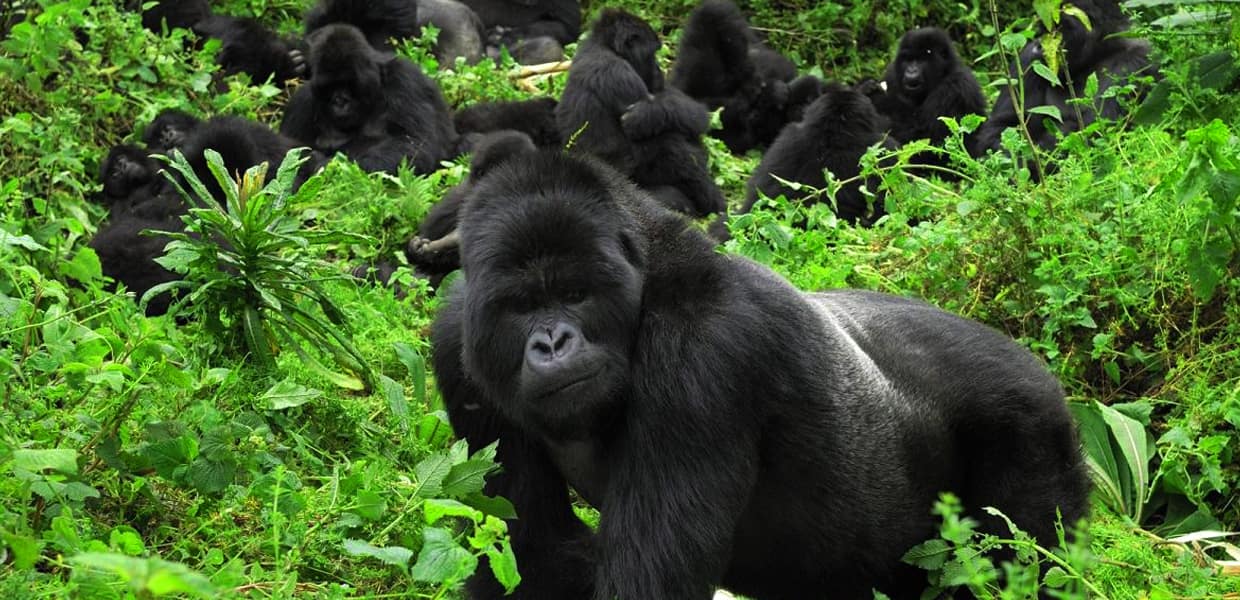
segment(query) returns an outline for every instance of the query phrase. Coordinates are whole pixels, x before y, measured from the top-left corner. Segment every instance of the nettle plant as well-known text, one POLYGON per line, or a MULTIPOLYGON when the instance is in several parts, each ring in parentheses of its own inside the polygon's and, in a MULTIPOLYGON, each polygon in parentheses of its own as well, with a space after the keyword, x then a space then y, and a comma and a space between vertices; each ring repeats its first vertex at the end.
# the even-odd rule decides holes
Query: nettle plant
MULTIPOLYGON (((143 298, 143 303, 161 293, 180 292, 171 310, 176 314, 197 317, 217 339, 231 341, 239 334, 251 361, 267 369, 275 366, 277 354, 287 349, 295 352, 303 364, 338 386, 358 391, 372 388, 375 376, 353 343, 344 314, 321 288, 322 274, 331 270, 309 250, 329 244, 370 243, 369 238, 352 233, 306 230, 301 220, 292 214, 290 203, 299 166, 306 160, 301 149, 288 153, 273 179, 264 186, 268 169, 266 162, 247 170, 238 181, 229 175, 218 152, 206 150, 207 165, 225 195, 223 204, 216 202, 180 152, 175 152, 168 165, 180 175, 171 179, 180 192, 194 206, 183 219, 187 225, 184 232, 161 232, 173 239, 159 263, 184 278, 151 288, 143 298), (331 356, 340 370, 328 369, 315 353, 331 356)), ((296 193, 309 197, 317 193, 321 180, 312 178, 296 193)))

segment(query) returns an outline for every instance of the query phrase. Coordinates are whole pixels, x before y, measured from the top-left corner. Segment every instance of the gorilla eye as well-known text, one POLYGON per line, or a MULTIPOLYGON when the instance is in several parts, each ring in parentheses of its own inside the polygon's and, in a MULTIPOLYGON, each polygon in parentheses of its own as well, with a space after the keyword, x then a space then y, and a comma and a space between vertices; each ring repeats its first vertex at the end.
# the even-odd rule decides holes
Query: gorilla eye
POLYGON ((565 291, 563 295, 563 299, 566 303, 573 304, 578 304, 585 301, 587 297, 586 290, 577 288, 579 289, 570 289, 565 291))

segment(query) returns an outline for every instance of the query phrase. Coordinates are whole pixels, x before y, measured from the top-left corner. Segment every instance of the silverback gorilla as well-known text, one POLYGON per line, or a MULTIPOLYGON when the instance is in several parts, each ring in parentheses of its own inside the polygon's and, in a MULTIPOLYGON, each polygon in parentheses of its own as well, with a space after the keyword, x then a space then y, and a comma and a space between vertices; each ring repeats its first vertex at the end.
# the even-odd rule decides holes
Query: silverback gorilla
MULTIPOLYGON (((463 277, 433 325, 434 368, 455 431, 475 449, 496 441, 504 471, 488 481, 488 492, 510 498, 518 516, 509 529, 523 578, 512 599, 707 600, 718 585, 753 598, 869 598, 876 588, 895 598, 918 597, 927 577, 899 560, 906 550, 936 533, 931 507, 939 492, 953 490, 986 531, 1007 532, 980 507, 996 506, 1043 543, 1055 544, 1056 509, 1070 523, 1086 513, 1087 477, 1061 386, 1035 357, 1003 334, 914 300, 857 290, 804 294, 763 265, 715 251, 715 243, 680 215, 668 211, 609 167, 591 158, 545 150, 516 153, 471 183, 459 221, 463 277), (602 513, 594 534, 572 512, 568 485, 602 513)), ((484 567, 468 584, 472 598, 501 598, 502 592, 484 567)))

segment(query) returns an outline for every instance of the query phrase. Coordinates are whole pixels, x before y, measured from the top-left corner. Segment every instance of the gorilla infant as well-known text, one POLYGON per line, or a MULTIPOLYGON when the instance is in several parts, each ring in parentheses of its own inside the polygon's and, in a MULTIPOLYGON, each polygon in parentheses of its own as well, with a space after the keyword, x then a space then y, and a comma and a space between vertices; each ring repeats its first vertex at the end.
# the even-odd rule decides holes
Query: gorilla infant
MULTIPOLYGON (((986 531, 1007 533, 1004 526, 979 509, 995 505, 1044 544, 1055 544, 1056 509, 1071 523, 1086 513, 1088 487, 1082 457, 1059 383, 1031 353, 990 328, 910 299, 863 291, 801 292, 766 267, 740 257, 721 254, 702 232, 592 157, 534 150, 518 152, 471 182, 459 219, 463 276, 432 327, 433 366, 455 431, 475 449, 496 441, 504 471, 488 481, 488 492, 511 499, 518 516, 509 526, 523 579, 512 599, 707 600, 718 585, 753 598, 871 598, 875 588, 895 597, 918 597, 927 575, 899 560, 910 547, 936 534, 932 505, 940 491, 954 491, 986 531), (602 512, 594 534, 573 514, 568 486, 602 512)), ((472 598, 502 598, 502 591, 484 566, 468 583, 472 598)))

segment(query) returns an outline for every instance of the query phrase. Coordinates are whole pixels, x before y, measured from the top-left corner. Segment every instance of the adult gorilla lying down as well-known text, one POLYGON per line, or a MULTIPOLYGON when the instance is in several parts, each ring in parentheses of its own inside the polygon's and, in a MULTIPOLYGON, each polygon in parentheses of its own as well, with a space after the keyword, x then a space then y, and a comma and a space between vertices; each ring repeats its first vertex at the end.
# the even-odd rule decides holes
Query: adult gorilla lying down
MULTIPOLYGON (((917 301, 859 290, 804 294, 765 267, 744 258, 720 254, 706 235, 593 159, 547 151, 517 153, 473 181, 459 220, 463 277, 433 325, 434 366, 453 426, 475 449, 498 439, 503 472, 488 481, 488 492, 509 497, 519 517, 509 525, 523 580, 511 598, 625 600, 708 599, 717 584, 753 598, 870 598, 874 587, 894 597, 918 597, 927 577, 899 560, 906 550, 937 532, 931 507, 940 491, 953 490, 986 531, 1008 533, 980 508, 995 505, 1044 544, 1055 544, 1056 509, 1071 523, 1086 512, 1087 478, 1061 387, 1033 355, 998 332, 917 301), (600 527, 593 535, 571 510, 568 485, 601 511, 600 527)), ((501 598, 502 591, 483 566, 468 585, 473 598, 501 598)))

